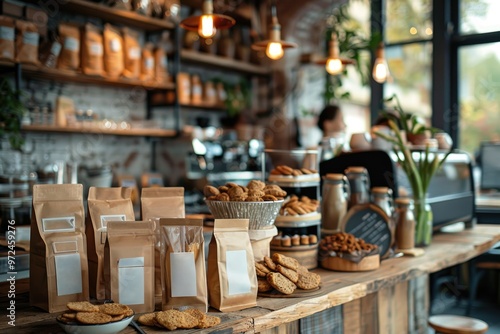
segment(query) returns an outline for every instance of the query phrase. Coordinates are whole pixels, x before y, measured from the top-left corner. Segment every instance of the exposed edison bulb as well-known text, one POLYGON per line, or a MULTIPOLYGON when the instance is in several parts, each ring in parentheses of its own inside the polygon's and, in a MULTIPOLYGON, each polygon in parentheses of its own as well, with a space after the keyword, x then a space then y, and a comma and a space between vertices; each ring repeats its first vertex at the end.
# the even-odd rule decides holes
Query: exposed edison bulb
POLYGON ((327 60, 326 65, 326 70, 329 74, 333 75, 337 75, 341 73, 342 72, 343 66, 341 60, 337 58, 331 58, 327 60))
POLYGON ((266 54, 270 59, 277 60, 283 57, 284 53, 281 43, 277 42, 269 42, 266 48, 266 54))
POLYGON ((216 27, 214 26, 213 17, 212 15, 201 15, 200 17, 200 21, 198 30, 198 34, 202 37, 205 38, 209 38, 213 37, 216 33, 216 27))
POLYGON ((374 65, 372 74, 373 78, 376 82, 381 84, 385 82, 389 76, 389 71, 387 63, 385 59, 383 58, 376 58, 374 65))

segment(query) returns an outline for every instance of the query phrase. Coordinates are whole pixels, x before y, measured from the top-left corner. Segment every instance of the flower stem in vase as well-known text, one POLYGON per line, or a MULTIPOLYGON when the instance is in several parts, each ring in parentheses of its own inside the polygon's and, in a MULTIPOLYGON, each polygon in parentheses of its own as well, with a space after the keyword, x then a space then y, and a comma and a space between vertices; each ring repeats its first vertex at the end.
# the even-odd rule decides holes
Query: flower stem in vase
POLYGON ((424 247, 430 245, 432 237, 433 217, 432 208, 427 202, 426 197, 416 197, 414 200, 414 213, 416 224, 415 242, 415 246, 420 247, 424 247))

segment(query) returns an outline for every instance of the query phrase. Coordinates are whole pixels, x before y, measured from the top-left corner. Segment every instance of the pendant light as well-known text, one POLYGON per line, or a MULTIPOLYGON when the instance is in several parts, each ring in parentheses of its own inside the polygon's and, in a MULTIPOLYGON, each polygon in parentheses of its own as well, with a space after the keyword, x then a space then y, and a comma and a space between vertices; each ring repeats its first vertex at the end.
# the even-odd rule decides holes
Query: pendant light
POLYGON ((381 42, 377 48, 375 55, 375 59, 373 69, 372 75, 374 80, 378 83, 382 84, 383 83, 390 77, 390 74, 386 59, 385 60, 384 50, 384 46, 382 42, 381 42))
POLYGON ((281 40, 281 27, 278 22, 275 3, 274 0, 271 7, 272 21, 270 35, 269 39, 252 44, 252 49, 259 51, 265 49, 266 54, 269 58, 273 60, 277 60, 283 57, 284 53, 284 49, 291 48, 296 48, 297 44, 281 40))
POLYGON ((183 20, 179 25, 186 30, 197 31, 200 37, 205 38, 209 38, 213 37, 216 33, 218 29, 227 29, 231 27, 235 24, 235 20, 228 16, 220 14, 213 14, 213 0, 204 0, 202 6, 202 14, 197 16, 191 16, 183 20))
POLYGON ((328 44, 329 45, 328 50, 328 58, 316 61, 316 64, 324 65, 327 72, 332 75, 337 75, 341 74, 344 68, 344 65, 355 63, 353 60, 342 58, 340 58, 340 54, 338 38, 336 33, 332 31, 331 37, 328 44))

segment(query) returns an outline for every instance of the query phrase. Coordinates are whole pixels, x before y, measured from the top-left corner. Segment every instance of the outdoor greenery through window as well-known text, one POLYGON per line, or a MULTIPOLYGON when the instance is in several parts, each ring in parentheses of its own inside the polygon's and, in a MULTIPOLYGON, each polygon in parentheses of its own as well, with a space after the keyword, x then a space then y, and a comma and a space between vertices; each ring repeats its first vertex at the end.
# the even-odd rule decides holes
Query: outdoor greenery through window
POLYGON ((387 0, 385 11, 385 34, 384 39, 386 44, 385 53, 391 75, 384 88, 384 97, 386 98, 396 94, 407 111, 429 120, 431 116, 431 105, 432 53, 432 46, 431 42, 433 33, 432 16, 432 0, 417 1, 413 0, 387 0))
MULTIPOLYGON (((500 37, 499 42, 460 46, 458 50, 459 72, 459 103, 460 117, 459 121, 460 137, 459 147, 471 153, 476 153, 482 141, 500 141, 500 37)), ((497 15, 500 10, 500 0, 460 0, 460 33, 465 35, 496 32, 500 32, 500 22, 497 15)))

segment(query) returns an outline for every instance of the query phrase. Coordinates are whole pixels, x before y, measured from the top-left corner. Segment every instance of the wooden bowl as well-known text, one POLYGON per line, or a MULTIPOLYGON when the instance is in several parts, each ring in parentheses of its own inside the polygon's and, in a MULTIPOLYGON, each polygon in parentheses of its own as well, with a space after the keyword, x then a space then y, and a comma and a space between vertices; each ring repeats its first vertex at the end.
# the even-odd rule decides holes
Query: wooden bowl
POLYGON ((380 265, 380 257, 379 253, 374 255, 366 256, 358 263, 338 257, 329 257, 321 261, 320 265, 324 268, 336 271, 354 272, 359 271, 368 271, 378 269, 380 265))

